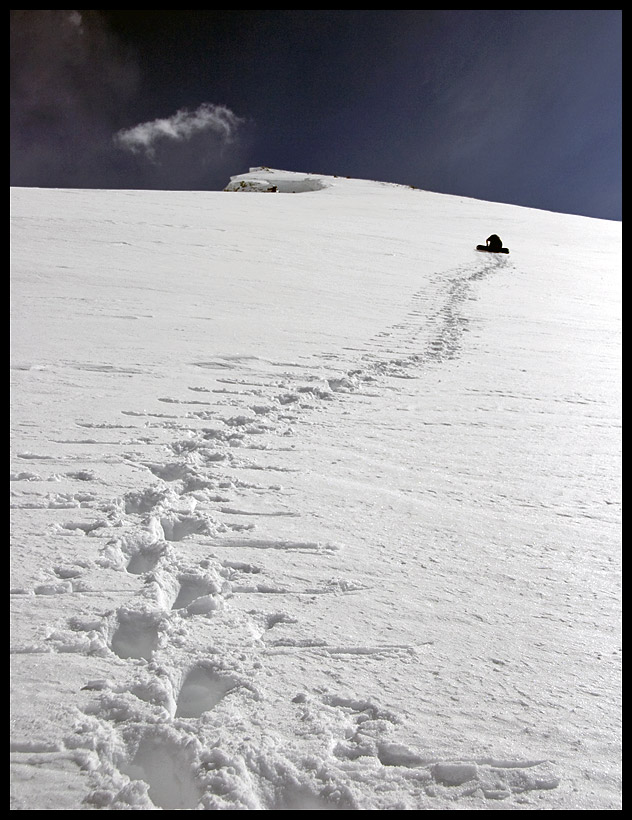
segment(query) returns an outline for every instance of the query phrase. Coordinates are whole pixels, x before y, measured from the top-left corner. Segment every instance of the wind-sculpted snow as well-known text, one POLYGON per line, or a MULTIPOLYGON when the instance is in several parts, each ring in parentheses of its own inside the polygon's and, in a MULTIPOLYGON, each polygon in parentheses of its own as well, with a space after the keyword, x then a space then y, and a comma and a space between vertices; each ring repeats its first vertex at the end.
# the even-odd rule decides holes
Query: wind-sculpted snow
MULTIPOLYGON (((375 263, 393 259, 410 270, 399 294, 367 272, 367 294, 357 293, 350 331, 338 315, 319 337, 308 306, 322 287, 306 262, 283 309, 264 282, 287 249, 283 232, 265 249, 268 221, 251 241, 246 228, 222 253, 267 259, 255 289, 245 273, 232 343, 216 286, 217 259, 206 270, 207 282, 181 272, 182 301, 149 293, 168 286, 161 235, 150 227, 157 218, 180 224, 170 265, 202 240, 192 209, 174 194, 173 208, 134 198, 149 226, 134 239, 145 249, 137 258, 107 246, 108 263, 141 265, 116 287, 99 262, 85 294, 61 284, 63 247, 43 255, 20 233, 17 251, 41 265, 56 264, 47 306, 79 300, 86 342, 68 359, 60 337, 16 343, 16 405, 11 481, 15 564, 12 572, 14 705, 12 749, 14 810, 556 810, 617 808, 616 582, 617 483, 608 472, 617 424, 606 378, 598 387, 581 387, 566 374, 575 354, 590 350, 602 367, 616 343, 606 335, 595 349, 594 316, 581 305, 566 321, 575 329, 576 351, 567 362, 544 312, 556 310, 551 299, 533 311, 510 295, 530 271, 512 256, 496 259, 455 252, 440 266, 436 250, 415 268, 403 243, 375 263), (126 293, 142 284, 156 331, 111 331, 142 313, 126 293), (278 326, 284 311, 300 303, 306 322, 304 337, 294 337, 298 325, 278 326), (587 438, 592 442, 597 481, 577 477, 587 438), (532 352, 517 327, 517 315, 541 325, 532 352), (382 299, 384 322, 376 324, 373 299, 382 299), (92 302, 91 287, 104 288, 101 305, 92 302), (249 329, 262 350, 244 345, 249 329), (99 324, 104 308, 117 315, 99 324), (585 498, 598 485, 601 498, 585 498)), ((332 206, 343 221, 354 184, 396 211, 422 192, 351 180, 335 207, 336 180, 327 179, 319 193, 330 204, 297 219, 297 229, 326 230, 332 206)), ((246 200, 224 192, 212 200, 236 225, 252 206, 246 200)), ((496 211, 516 230, 519 220, 507 206, 470 203, 470 225, 496 211)), ((126 231, 114 212, 93 231, 105 242, 126 231)), ((17 322, 23 291, 35 298, 18 253, 17 322)), ((556 229, 585 230, 594 221, 549 217, 556 229)), ((97 262, 78 236, 70 264, 97 262)), ((360 234, 366 201, 361 194, 352 226, 360 234)), ((564 289, 566 263, 552 262, 554 279, 564 289)), ((351 269, 359 256, 351 249, 340 262, 351 269)), ((301 258, 288 252, 285 263, 301 268, 301 258)), ((18 200, 15 221, 30 218, 18 200)), ((277 187, 294 177, 277 173, 277 187)), ((237 298, 227 279, 225 299, 237 298)))
POLYGON ((281 193, 301 193, 319 191, 331 185, 323 175, 311 175, 280 171, 264 167, 250 168, 249 173, 232 177, 225 190, 230 192, 281 193))

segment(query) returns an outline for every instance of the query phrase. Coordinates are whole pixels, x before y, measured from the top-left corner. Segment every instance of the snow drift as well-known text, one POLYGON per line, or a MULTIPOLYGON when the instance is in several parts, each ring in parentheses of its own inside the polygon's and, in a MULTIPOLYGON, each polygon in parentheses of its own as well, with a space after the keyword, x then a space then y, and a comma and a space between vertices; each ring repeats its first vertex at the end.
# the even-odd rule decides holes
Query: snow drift
POLYGON ((257 168, 232 179, 223 193, 12 189, 11 530, 12 809, 20 810, 615 810, 620 808, 620 224, 436 194, 391 184, 257 168), (474 250, 492 231, 500 235, 512 254, 495 259, 474 250))

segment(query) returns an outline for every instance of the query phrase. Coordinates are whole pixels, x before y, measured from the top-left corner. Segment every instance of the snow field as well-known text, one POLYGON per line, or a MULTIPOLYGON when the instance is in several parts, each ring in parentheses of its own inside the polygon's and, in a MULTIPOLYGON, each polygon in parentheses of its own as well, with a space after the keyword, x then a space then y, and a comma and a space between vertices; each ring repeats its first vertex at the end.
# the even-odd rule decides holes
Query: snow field
POLYGON ((618 805, 620 429, 617 225, 436 195, 397 186, 257 169, 242 177, 256 193, 69 192, 16 190, 13 194, 12 631, 13 809, 172 810, 521 810, 616 809, 618 805), (512 251, 508 258, 490 258, 471 249, 495 227, 512 251), (259 193, 261 178, 280 193, 259 193))

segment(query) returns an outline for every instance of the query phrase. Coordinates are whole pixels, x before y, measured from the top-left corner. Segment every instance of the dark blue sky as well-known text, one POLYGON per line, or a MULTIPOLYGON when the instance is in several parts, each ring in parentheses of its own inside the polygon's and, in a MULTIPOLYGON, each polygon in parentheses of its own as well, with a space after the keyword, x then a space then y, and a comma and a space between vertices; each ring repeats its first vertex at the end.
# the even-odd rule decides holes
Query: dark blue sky
POLYGON ((11 10, 11 186, 217 190, 225 186, 230 178, 256 165, 402 183, 433 191, 616 220, 621 220, 622 104, 622 10, 402 10, 388 11, 315 10, 229 11, 11 10))

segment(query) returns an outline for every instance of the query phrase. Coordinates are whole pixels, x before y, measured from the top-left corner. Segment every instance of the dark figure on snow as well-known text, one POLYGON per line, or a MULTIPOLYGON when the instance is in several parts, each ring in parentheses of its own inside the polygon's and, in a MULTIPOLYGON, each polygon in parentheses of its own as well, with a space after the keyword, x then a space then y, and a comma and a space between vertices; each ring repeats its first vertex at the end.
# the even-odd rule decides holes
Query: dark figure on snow
POLYGON ((500 238, 496 235, 492 234, 486 241, 487 248, 492 252, 500 252, 503 246, 500 238))

